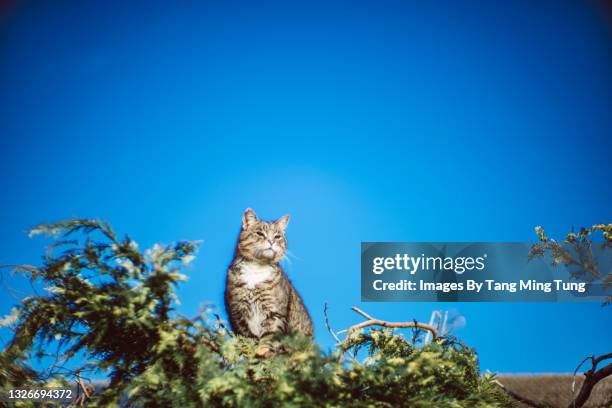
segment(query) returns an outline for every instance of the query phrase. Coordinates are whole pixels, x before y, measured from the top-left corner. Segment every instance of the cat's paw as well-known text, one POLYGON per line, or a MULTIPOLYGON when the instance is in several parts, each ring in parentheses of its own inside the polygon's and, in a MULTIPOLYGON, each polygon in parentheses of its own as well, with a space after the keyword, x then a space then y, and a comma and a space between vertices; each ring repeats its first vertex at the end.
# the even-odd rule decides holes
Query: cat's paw
POLYGON ((260 346, 255 352, 255 356, 258 358, 267 358, 271 357, 274 353, 272 349, 270 347, 266 346, 260 346))

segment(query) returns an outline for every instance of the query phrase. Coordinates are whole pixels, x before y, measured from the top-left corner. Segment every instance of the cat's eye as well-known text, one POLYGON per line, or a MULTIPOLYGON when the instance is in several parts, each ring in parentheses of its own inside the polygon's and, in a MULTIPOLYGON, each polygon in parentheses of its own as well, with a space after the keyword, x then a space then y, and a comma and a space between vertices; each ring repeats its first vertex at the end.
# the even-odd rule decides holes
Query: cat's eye
POLYGON ((281 237, 281 235, 279 234, 277 234, 273 237, 276 239, 280 239, 281 237))
POLYGON ((257 234, 258 235, 263 238, 265 238, 265 234, 261 232, 258 231, 257 234))

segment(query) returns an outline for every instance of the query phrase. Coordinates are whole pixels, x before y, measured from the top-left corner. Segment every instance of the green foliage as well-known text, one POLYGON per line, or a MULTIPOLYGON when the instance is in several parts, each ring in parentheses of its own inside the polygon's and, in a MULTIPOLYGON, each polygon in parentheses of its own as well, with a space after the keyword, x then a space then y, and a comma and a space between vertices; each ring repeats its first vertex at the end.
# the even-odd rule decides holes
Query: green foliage
POLYGON ((232 335, 219 321, 210 321, 205 314, 189 320, 175 310, 175 285, 186 278, 179 270, 193 259, 198 243, 182 242, 167 246, 156 245, 143 253, 129 236, 119 240, 108 224, 90 220, 70 220, 37 227, 31 231, 56 236, 56 241, 49 249, 40 267, 24 265, 15 268, 32 280, 34 286, 44 284, 45 292, 24 299, 2 323, 13 327, 15 335, 0 355, 0 390, 36 384, 57 384, 92 375, 108 378, 108 387, 87 400, 89 406, 268 407, 401 407, 500 407, 512 405, 496 385, 493 376, 480 376, 476 354, 453 339, 441 338, 421 348, 388 329, 352 333, 335 352, 324 353, 310 339, 286 336, 278 338, 282 351, 272 358, 262 359, 255 356, 257 345, 253 340, 232 335), (50 362, 45 370, 35 371, 27 365, 34 356, 50 362), (363 349, 368 356, 361 362, 354 357, 363 349), (339 360, 344 353, 354 356, 347 363, 339 360))
MULTIPOLYGON (((535 231, 541 241, 532 245, 530 249, 529 259, 543 258, 548 252, 551 258, 552 266, 563 265, 569 268, 572 278, 586 282, 588 288, 595 281, 601 280, 604 288, 609 293, 612 289, 612 273, 605 274, 605 271, 601 271, 593 253, 593 247, 598 246, 603 250, 612 247, 612 224, 597 224, 589 228, 581 228, 577 234, 573 230, 567 234, 562 243, 548 237, 541 226, 535 227, 535 231), (603 240, 602 244, 593 241, 593 236, 600 231, 603 240)), ((612 296, 607 296, 603 304, 604 306, 612 303, 612 296)))

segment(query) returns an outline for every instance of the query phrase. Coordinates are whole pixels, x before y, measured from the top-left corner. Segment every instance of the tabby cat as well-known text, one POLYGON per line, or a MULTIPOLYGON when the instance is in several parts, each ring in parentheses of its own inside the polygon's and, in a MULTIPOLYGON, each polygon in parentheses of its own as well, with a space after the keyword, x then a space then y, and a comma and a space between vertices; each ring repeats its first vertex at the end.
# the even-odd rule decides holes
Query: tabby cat
POLYGON ((311 319, 300 296, 279 264, 280 260, 285 256, 287 244, 285 232, 290 217, 286 215, 273 222, 260 221, 252 209, 248 208, 244 213, 242 219, 242 226, 232 262, 227 271, 225 294, 225 304, 231 326, 234 332, 243 336, 254 338, 260 341, 260 347, 257 351, 257 356, 266 356, 272 354, 273 345, 267 340, 277 333, 300 333, 306 336, 313 337, 313 327, 311 319))

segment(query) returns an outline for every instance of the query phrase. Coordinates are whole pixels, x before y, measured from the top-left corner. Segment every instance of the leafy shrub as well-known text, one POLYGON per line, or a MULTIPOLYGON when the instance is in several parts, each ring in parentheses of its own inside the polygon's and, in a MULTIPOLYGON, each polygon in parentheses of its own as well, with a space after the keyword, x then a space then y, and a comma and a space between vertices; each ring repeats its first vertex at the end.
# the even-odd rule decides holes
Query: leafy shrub
POLYGON ((25 298, 2 323, 13 328, 14 336, 0 355, 0 390, 31 385, 66 384, 89 376, 106 377, 108 386, 86 399, 89 406, 272 407, 373 407, 500 407, 512 405, 496 386, 494 376, 480 376, 476 353, 451 338, 440 338, 422 348, 387 329, 354 332, 346 338, 338 351, 325 353, 309 339, 285 336, 277 338, 284 351, 272 358, 255 358, 256 343, 252 340, 233 335, 218 321, 211 321, 205 314, 189 320, 175 310, 175 285, 187 277, 179 271, 193 259, 198 243, 180 242, 167 246, 157 245, 142 253, 135 241, 127 237, 119 239, 107 223, 89 220, 69 220, 36 227, 31 234, 42 233, 56 237, 41 266, 22 265, 15 268, 38 285, 45 285, 45 293, 25 298), (362 362, 353 357, 347 363, 339 358, 346 353, 355 356, 359 350, 365 350, 367 356, 362 362), (37 358, 46 369, 36 371, 28 365, 37 358))

